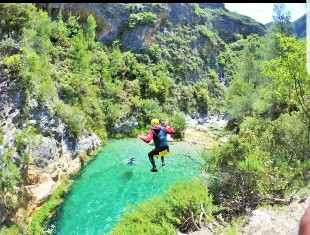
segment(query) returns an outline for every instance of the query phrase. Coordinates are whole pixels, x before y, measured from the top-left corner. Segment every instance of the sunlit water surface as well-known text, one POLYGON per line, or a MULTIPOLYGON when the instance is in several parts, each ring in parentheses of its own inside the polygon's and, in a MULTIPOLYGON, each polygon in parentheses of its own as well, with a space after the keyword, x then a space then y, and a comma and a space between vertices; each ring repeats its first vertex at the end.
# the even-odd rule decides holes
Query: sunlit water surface
POLYGON ((189 179, 200 174, 201 165, 201 161, 199 157, 201 152, 201 147, 182 142, 174 142, 170 143, 170 149, 171 153, 165 157, 166 161, 166 166, 162 168, 160 159, 155 158, 158 172, 154 173, 150 172, 151 166, 147 154, 154 147, 135 138, 128 138, 124 139, 113 139, 109 141, 95 159, 86 166, 80 173, 68 192, 64 202, 48 225, 48 228, 53 228, 53 235, 97 235, 107 234, 116 225, 118 217, 123 214, 128 204, 132 205, 154 196, 162 194, 168 187, 179 179, 189 179), (136 163, 133 165, 126 165, 131 156, 136 156, 136 163))

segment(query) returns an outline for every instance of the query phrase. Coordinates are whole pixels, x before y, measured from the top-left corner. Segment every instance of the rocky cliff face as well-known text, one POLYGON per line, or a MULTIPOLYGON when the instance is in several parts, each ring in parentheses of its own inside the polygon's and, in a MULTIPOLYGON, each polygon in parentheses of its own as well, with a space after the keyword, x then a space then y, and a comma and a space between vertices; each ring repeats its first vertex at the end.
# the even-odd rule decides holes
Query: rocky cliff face
POLYGON ((265 26, 246 16, 240 15, 236 13, 232 14, 226 9, 223 3, 202 3, 196 4, 184 3, 152 4, 135 4, 111 3, 37 3, 38 7, 48 11, 51 16, 56 16, 59 11, 65 12, 69 12, 80 15, 82 18, 91 13, 95 16, 97 24, 97 38, 104 43, 108 43, 118 39, 125 50, 137 51, 148 47, 150 43, 156 41, 155 36, 158 31, 164 30, 163 26, 170 22, 173 26, 171 30, 178 25, 189 25, 193 27, 198 24, 203 25, 211 22, 215 32, 226 42, 230 42, 235 40, 235 34, 241 34, 244 36, 254 33, 262 36, 266 30, 265 26), (156 22, 137 27, 133 29, 128 27, 128 22, 130 14, 135 14, 140 12, 153 12, 157 17, 156 22), (199 11, 203 11, 210 8, 210 13, 199 13, 199 11))
POLYGON ((37 7, 41 8, 49 12, 49 16, 56 17, 60 9, 63 15, 70 14, 76 15, 85 20, 89 14, 93 14, 97 24, 96 33, 97 40, 98 40, 109 46, 116 40, 124 51, 128 50, 137 53, 147 53, 152 45, 158 45, 161 51, 162 58, 169 60, 178 71, 175 75, 180 78, 176 79, 191 83, 209 76, 207 71, 214 70, 221 83, 225 84, 226 82, 224 77, 227 72, 220 63, 219 59, 221 53, 225 53, 226 49, 224 45, 236 40, 236 34, 243 35, 243 37, 253 34, 263 35, 266 29, 265 26, 246 16, 240 15, 236 13, 229 12, 222 3, 186 3, 150 4, 98 3, 64 3, 60 4, 48 3, 37 3, 37 7), (155 19, 151 21, 144 20, 143 17, 149 13, 155 15, 155 19), (130 22, 134 22, 134 26, 130 25, 130 22))
MULTIPOLYGON (((65 174, 69 176, 75 174, 81 167, 81 163, 78 153, 88 152, 97 149, 101 144, 99 137, 94 134, 86 133, 79 138, 75 138, 69 131, 63 122, 55 115, 50 113, 51 104, 45 103, 40 103, 36 100, 32 100, 26 113, 24 109, 25 102, 24 93, 20 85, 19 77, 1 68, 4 73, 0 73, 0 114, 1 132, 3 136, 3 142, 0 146, 0 152, 7 148, 11 148, 13 153, 13 159, 20 168, 23 175, 23 182, 18 185, 14 190, 14 195, 12 195, 21 206, 19 207, 26 210, 30 214, 47 199, 49 195, 53 192, 59 181, 59 176, 65 174), (16 149, 16 139, 26 126, 34 128, 35 132, 31 139, 26 137, 22 140, 27 143, 23 149, 16 149), (21 164, 21 152, 25 151, 29 154, 28 165, 21 164)), ((12 216, 7 209, 4 201, 0 201, 0 224, 5 221, 8 217, 12 216)))

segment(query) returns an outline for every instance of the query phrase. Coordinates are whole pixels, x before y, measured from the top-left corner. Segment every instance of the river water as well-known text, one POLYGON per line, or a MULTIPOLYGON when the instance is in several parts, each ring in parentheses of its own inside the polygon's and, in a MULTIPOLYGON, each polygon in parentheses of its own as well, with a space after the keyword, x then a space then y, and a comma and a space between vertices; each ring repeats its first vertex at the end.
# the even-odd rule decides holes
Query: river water
POLYGON ((166 167, 162 167, 160 159, 155 158, 158 171, 157 173, 150 172, 151 166, 147 154, 154 147, 136 138, 126 138, 124 139, 113 139, 109 140, 100 153, 80 172, 65 198, 64 203, 60 206, 55 215, 49 222, 48 227, 53 230, 53 235, 100 235, 107 234, 117 224, 117 218, 123 214, 128 204, 133 205, 151 197, 162 194, 168 187, 179 179, 189 179, 200 174, 202 160, 200 159, 201 147, 184 142, 174 142, 170 143, 170 154, 165 156, 166 167), (133 156, 137 159, 134 165, 127 165, 128 160, 133 156))

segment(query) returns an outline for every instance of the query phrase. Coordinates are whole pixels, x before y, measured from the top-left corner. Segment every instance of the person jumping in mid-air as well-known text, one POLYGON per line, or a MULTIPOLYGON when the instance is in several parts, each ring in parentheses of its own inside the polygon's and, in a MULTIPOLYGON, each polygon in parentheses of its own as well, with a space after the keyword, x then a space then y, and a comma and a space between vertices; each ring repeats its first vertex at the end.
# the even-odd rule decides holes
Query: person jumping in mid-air
MULTIPOLYGON (((169 153, 169 146, 167 138, 167 133, 169 134, 173 134, 176 132, 174 128, 173 127, 165 126, 160 125, 158 119, 152 119, 151 122, 151 126, 152 126, 148 133, 149 134, 145 137, 141 135, 138 135, 137 137, 147 143, 148 143, 153 139, 155 147, 153 150, 148 153, 148 156, 150 161, 152 165, 153 166, 151 170, 152 172, 156 172, 158 171, 154 160, 154 155, 158 155, 161 151, 167 150, 169 153)), ((165 166, 164 156, 161 157, 162 165, 163 166, 165 166)))

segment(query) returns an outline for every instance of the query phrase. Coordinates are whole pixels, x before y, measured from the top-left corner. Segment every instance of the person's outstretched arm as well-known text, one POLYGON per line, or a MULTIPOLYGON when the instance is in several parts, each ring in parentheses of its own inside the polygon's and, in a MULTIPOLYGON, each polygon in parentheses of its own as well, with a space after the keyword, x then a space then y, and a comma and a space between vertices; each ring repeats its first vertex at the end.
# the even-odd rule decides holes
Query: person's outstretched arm
POLYGON ((176 131, 173 127, 167 126, 164 127, 166 131, 168 134, 172 134, 176 133, 176 131))
POLYGON ((145 137, 141 135, 138 135, 137 137, 147 143, 149 143, 153 138, 153 132, 151 129, 146 137, 145 137))

